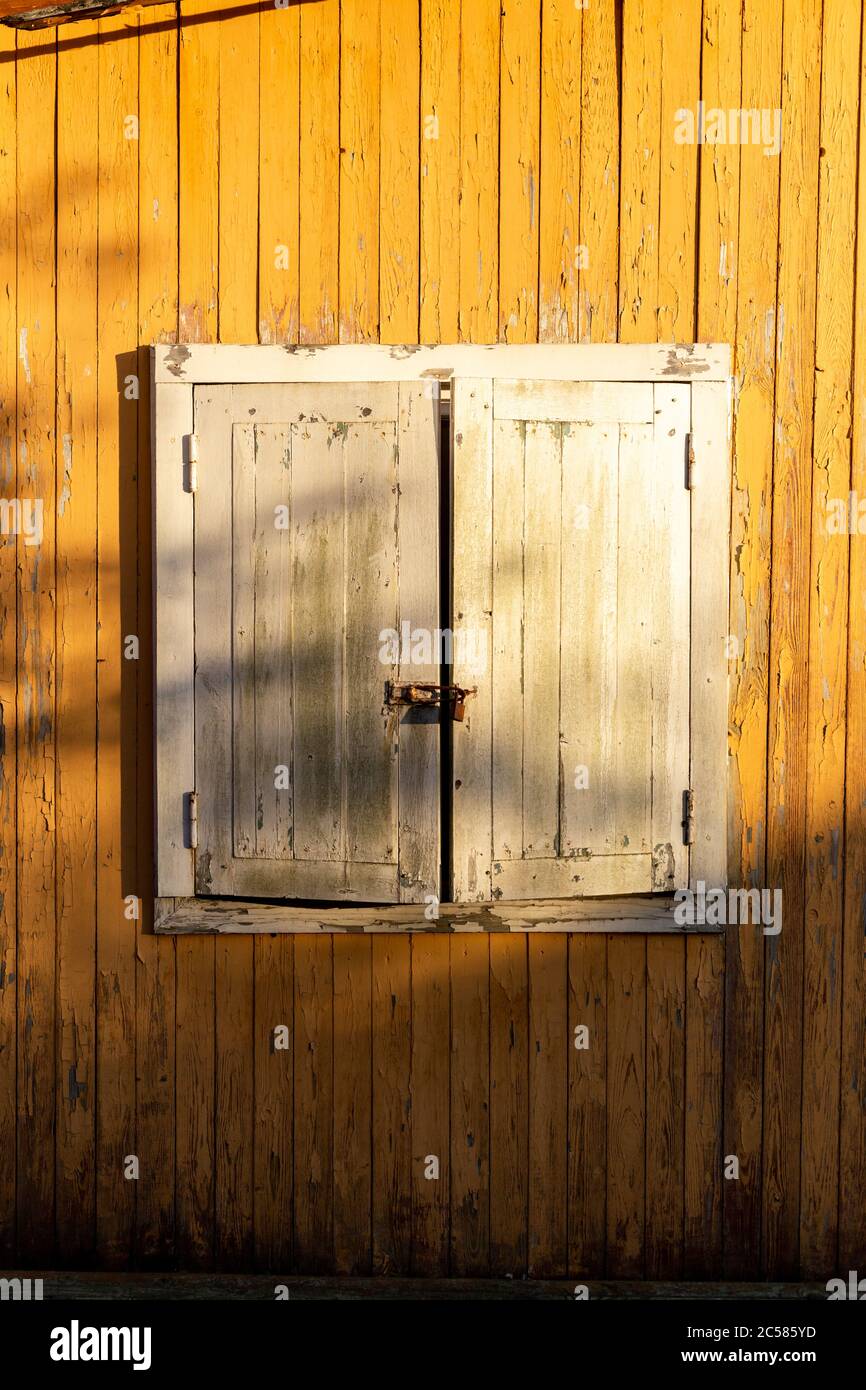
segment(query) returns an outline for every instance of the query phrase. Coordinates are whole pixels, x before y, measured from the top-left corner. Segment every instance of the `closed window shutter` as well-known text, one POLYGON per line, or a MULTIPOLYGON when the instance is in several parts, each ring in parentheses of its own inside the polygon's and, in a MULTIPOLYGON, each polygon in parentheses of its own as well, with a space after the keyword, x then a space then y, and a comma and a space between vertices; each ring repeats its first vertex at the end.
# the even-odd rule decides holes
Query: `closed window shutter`
POLYGON ((686 454, 690 421, 690 387, 683 384, 529 382, 457 378, 453 392, 454 470, 454 627, 472 630, 456 650, 487 651, 484 663, 456 663, 454 681, 479 688, 454 732, 453 835, 454 898, 459 901, 516 900, 670 891, 688 883, 688 850, 683 841, 683 795, 689 785, 690 504, 686 481, 686 454))
POLYGON ((439 730, 435 721, 386 705, 388 680, 438 680, 438 669, 413 662, 412 648, 394 658, 387 632, 400 633, 402 621, 434 631, 438 612, 438 402, 422 383, 320 384, 196 387, 195 420, 199 457, 195 512, 195 732, 198 835, 194 875, 197 894, 332 901, 414 902, 439 891, 439 730))

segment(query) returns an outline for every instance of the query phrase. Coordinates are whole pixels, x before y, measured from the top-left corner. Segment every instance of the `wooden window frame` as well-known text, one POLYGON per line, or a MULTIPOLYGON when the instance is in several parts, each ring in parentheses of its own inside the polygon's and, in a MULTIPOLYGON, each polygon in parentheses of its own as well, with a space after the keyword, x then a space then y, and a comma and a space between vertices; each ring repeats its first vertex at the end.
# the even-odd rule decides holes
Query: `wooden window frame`
POLYGON ((599 382, 686 382, 692 387, 691 568, 691 788, 698 810, 698 831, 690 853, 690 883, 727 887, 727 774, 727 663, 729 551, 729 514, 731 383, 731 349, 726 345, 446 345, 433 347, 369 345, 283 347, 176 344, 151 347, 154 516, 154 602, 155 930, 166 934, 231 933, 542 931, 695 933, 721 928, 677 924, 671 897, 562 900, 532 903, 440 904, 438 921, 425 921, 422 907, 303 907, 195 897, 193 863, 185 808, 189 791, 195 786, 194 750, 193 493, 176 485, 189 466, 186 442, 194 430, 194 387, 216 384, 430 380, 448 383, 456 376, 599 382))

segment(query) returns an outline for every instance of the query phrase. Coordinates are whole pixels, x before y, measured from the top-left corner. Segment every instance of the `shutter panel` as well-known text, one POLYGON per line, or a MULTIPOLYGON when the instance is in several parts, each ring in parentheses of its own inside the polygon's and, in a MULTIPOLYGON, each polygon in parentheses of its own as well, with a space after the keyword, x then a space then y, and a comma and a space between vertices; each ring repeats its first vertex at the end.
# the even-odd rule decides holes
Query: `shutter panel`
POLYGON ((438 625, 438 401, 422 383, 196 387, 195 420, 199 443, 198 486, 195 498, 195 721, 198 830, 195 891, 204 894, 342 901, 411 902, 437 892, 440 856, 438 724, 435 711, 389 708, 385 699, 388 680, 439 680, 438 668, 396 659, 384 632, 400 633, 402 622, 433 631, 438 625))
POLYGON ((691 392, 687 385, 489 381, 458 378, 454 384, 454 628, 467 627, 488 654, 483 669, 455 662, 455 682, 479 687, 463 724, 454 725, 454 896, 457 901, 511 900, 667 891, 688 883, 688 851, 682 841, 683 793, 689 784, 689 677, 690 507, 685 470, 691 392))

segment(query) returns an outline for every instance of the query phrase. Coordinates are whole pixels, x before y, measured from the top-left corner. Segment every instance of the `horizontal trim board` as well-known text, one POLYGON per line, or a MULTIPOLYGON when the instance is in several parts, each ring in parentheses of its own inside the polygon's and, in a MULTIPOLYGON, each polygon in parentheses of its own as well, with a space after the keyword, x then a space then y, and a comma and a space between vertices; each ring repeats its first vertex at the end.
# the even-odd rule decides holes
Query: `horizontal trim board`
POLYGON ((654 899, 621 897, 614 900, 544 901, 473 904, 439 904, 439 920, 427 921, 421 905, 385 907, 302 907, 235 900, 203 899, 157 900, 154 931, 159 934, 358 934, 599 933, 641 933, 718 934, 724 928, 684 926, 674 920, 672 898, 660 895, 654 899))
POLYGON ((190 344, 152 346, 155 384, 171 383, 206 384, 413 380, 429 376, 446 379, 453 375, 573 381, 727 381, 731 373, 731 349, 725 344, 656 345, 604 344, 593 345, 549 344, 440 345, 436 346, 354 344, 314 347, 190 344))
POLYGON ((595 425, 606 424, 650 424, 653 420, 653 386, 648 383, 616 383, 576 381, 563 382, 514 380, 506 379, 494 383, 494 419, 499 420, 595 425))

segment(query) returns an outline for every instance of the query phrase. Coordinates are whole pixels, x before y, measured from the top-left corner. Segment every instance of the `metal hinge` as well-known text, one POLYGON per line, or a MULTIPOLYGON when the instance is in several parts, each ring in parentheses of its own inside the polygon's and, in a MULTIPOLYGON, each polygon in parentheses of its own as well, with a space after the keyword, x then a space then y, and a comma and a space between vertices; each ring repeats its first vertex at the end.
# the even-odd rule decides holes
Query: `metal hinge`
POLYGON ((682 821, 684 845, 691 845, 694 841, 694 792, 690 789, 685 789, 682 794, 683 817, 682 821))
POLYGON ((194 850, 197 849, 198 841, 198 800, 196 791, 191 791, 188 796, 189 847, 194 850))
POLYGON ((187 447, 188 491, 194 494, 197 490, 197 469, 199 454, 199 439, 196 432, 186 436, 187 447))
POLYGON ((694 483, 694 477, 695 457, 692 436, 689 432, 686 436, 685 484, 686 489, 691 490, 694 483))

